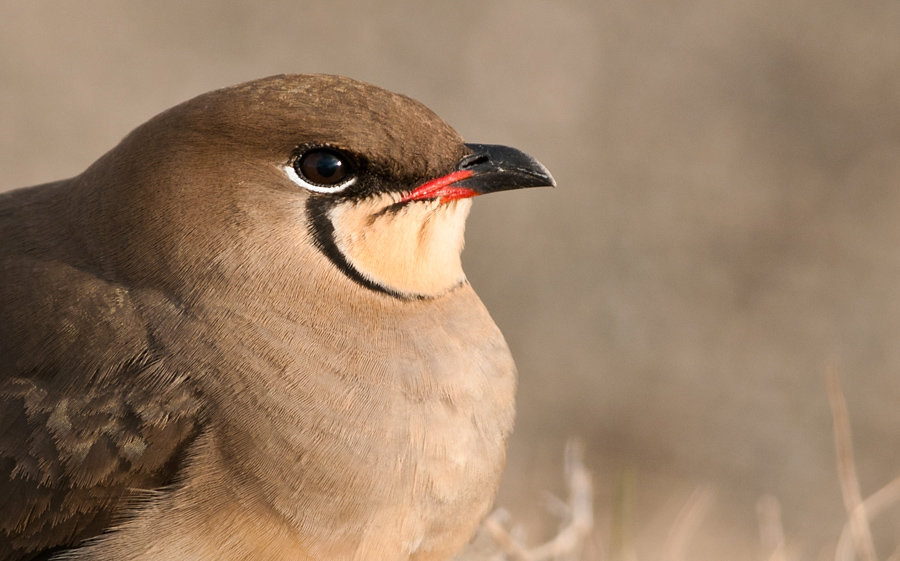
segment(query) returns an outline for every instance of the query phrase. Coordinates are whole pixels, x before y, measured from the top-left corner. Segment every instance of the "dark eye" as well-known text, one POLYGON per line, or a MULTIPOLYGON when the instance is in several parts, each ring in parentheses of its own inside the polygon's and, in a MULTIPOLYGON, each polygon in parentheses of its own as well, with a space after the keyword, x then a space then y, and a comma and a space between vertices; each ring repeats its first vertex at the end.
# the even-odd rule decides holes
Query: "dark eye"
POLYGON ((301 178, 315 185, 330 187, 338 186, 350 177, 352 173, 351 164, 345 156, 333 150, 324 148, 319 148, 308 151, 297 158, 294 164, 294 169, 301 178))

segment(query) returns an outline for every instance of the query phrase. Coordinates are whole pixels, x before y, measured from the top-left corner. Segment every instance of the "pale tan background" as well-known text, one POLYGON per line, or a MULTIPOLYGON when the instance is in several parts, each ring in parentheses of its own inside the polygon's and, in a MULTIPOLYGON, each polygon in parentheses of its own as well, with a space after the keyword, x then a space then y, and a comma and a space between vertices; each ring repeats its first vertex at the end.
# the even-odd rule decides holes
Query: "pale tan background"
MULTIPOLYGON (((598 483, 599 538, 605 537, 612 483, 622 468, 636 473, 633 533, 641 559, 655 559, 678 510, 698 483, 712 485, 716 500, 689 552, 692 559, 756 559, 755 501, 767 492, 781 499, 790 549, 797 559, 815 559, 836 540, 843 517, 822 376, 827 361, 839 363, 849 403, 864 494, 873 491, 900 473, 900 5, 897 1, 683 0, 525 0, 340 2, 163 1, 141 2, 28 0, 0 6, 0 191, 77 174, 135 126, 167 107, 207 90, 281 72, 324 72, 348 75, 411 95, 428 104, 471 141, 514 145, 541 159, 556 176, 560 188, 502 194, 477 201, 470 223, 465 259, 470 278, 505 333, 521 367, 520 416, 500 501, 529 521, 539 509, 540 488, 559 488, 559 459, 567 435, 583 436, 598 483)), ((900 529, 896 519, 877 526, 884 558, 900 529)))

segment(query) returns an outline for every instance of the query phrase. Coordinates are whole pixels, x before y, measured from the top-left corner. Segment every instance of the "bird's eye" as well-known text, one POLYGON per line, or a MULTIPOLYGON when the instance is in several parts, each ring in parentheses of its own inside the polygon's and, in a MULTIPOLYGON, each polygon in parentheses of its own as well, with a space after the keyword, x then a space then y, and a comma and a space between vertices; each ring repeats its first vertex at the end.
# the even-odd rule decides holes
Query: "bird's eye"
POLYGON ((296 160, 295 167, 297 172, 309 181, 317 184, 331 186, 341 183, 348 175, 349 167, 338 153, 326 149, 319 149, 309 151, 296 160))
POLYGON ((288 167, 287 171, 292 180, 307 189, 318 192, 331 193, 340 191, 347 187, 355 181, 351 162, 348 157, 334 150, 326 148, 315 148, 299 155, 295 160, 292 167, 288 167))

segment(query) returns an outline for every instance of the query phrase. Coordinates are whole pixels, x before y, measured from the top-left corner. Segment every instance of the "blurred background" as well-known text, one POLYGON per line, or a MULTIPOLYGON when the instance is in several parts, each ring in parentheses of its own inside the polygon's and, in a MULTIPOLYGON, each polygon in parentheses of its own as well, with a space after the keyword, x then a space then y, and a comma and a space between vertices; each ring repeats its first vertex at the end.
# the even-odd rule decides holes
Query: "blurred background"
MULTIPOLYGON (((472 142, 511 144, 538 158, 554 173, 560 188, 508 193, 477 200, 470 220, 464 257, 468 276, 508 339, 520 369, 519 417, 498 505, 508 507, 535 543, 554 529, 541 500, 543 488, 563 495, 562 450, 568 436, 582 438, 596 485, 597 535, 585 558, 599 559, 609 544, 613 496, 628 482, 628 528, 636 559, 659 559, 678 513, 699 486, 713 498, 686 550, 687 559, 761 559, 756 501, 766 494, 779 499, 790 559, 825 559, 834 549, 844 518, 823 372, 830 363, 840 372, 848 405, 863 496, 900 474, 900 3, 893 0, 815 2, 811 0, 503 0, 343 2, 207 0, 142 2, 29 0, 0 6, 0 191, 76 175, 136 126, 168 107, 208 90, 277 73, 321 72, 347 75, 410 95, 431 107, 472 142)), ((872 526, 883 558, 899 543, 900 517, 887 517, 872 526)))

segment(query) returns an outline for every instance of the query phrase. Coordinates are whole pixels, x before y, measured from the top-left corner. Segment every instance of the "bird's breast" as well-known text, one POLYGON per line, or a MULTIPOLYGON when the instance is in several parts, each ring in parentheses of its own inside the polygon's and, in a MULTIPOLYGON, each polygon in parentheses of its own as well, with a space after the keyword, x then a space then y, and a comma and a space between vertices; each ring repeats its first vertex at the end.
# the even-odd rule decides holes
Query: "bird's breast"
POLYGON ((504 339, 475 294, 466 286, 443 301, 398 302, 362 313, 357 309, 332 309, 324 316, 314 310, 305 319, 247 318, 240 328, 232 314, 229 333, 218 334, 214 344, 221 357, 205 389, 226 421, 213 429, 209 454, 218 458, 207 472, 217 472, 239 501, 265 505, 285 527, 279 534, 308 550, 313 558, 380 559, 442 559, 450 556, 466 542, 491 505, 505 459, 506 440, 512 428, 516 371, 504 339))

